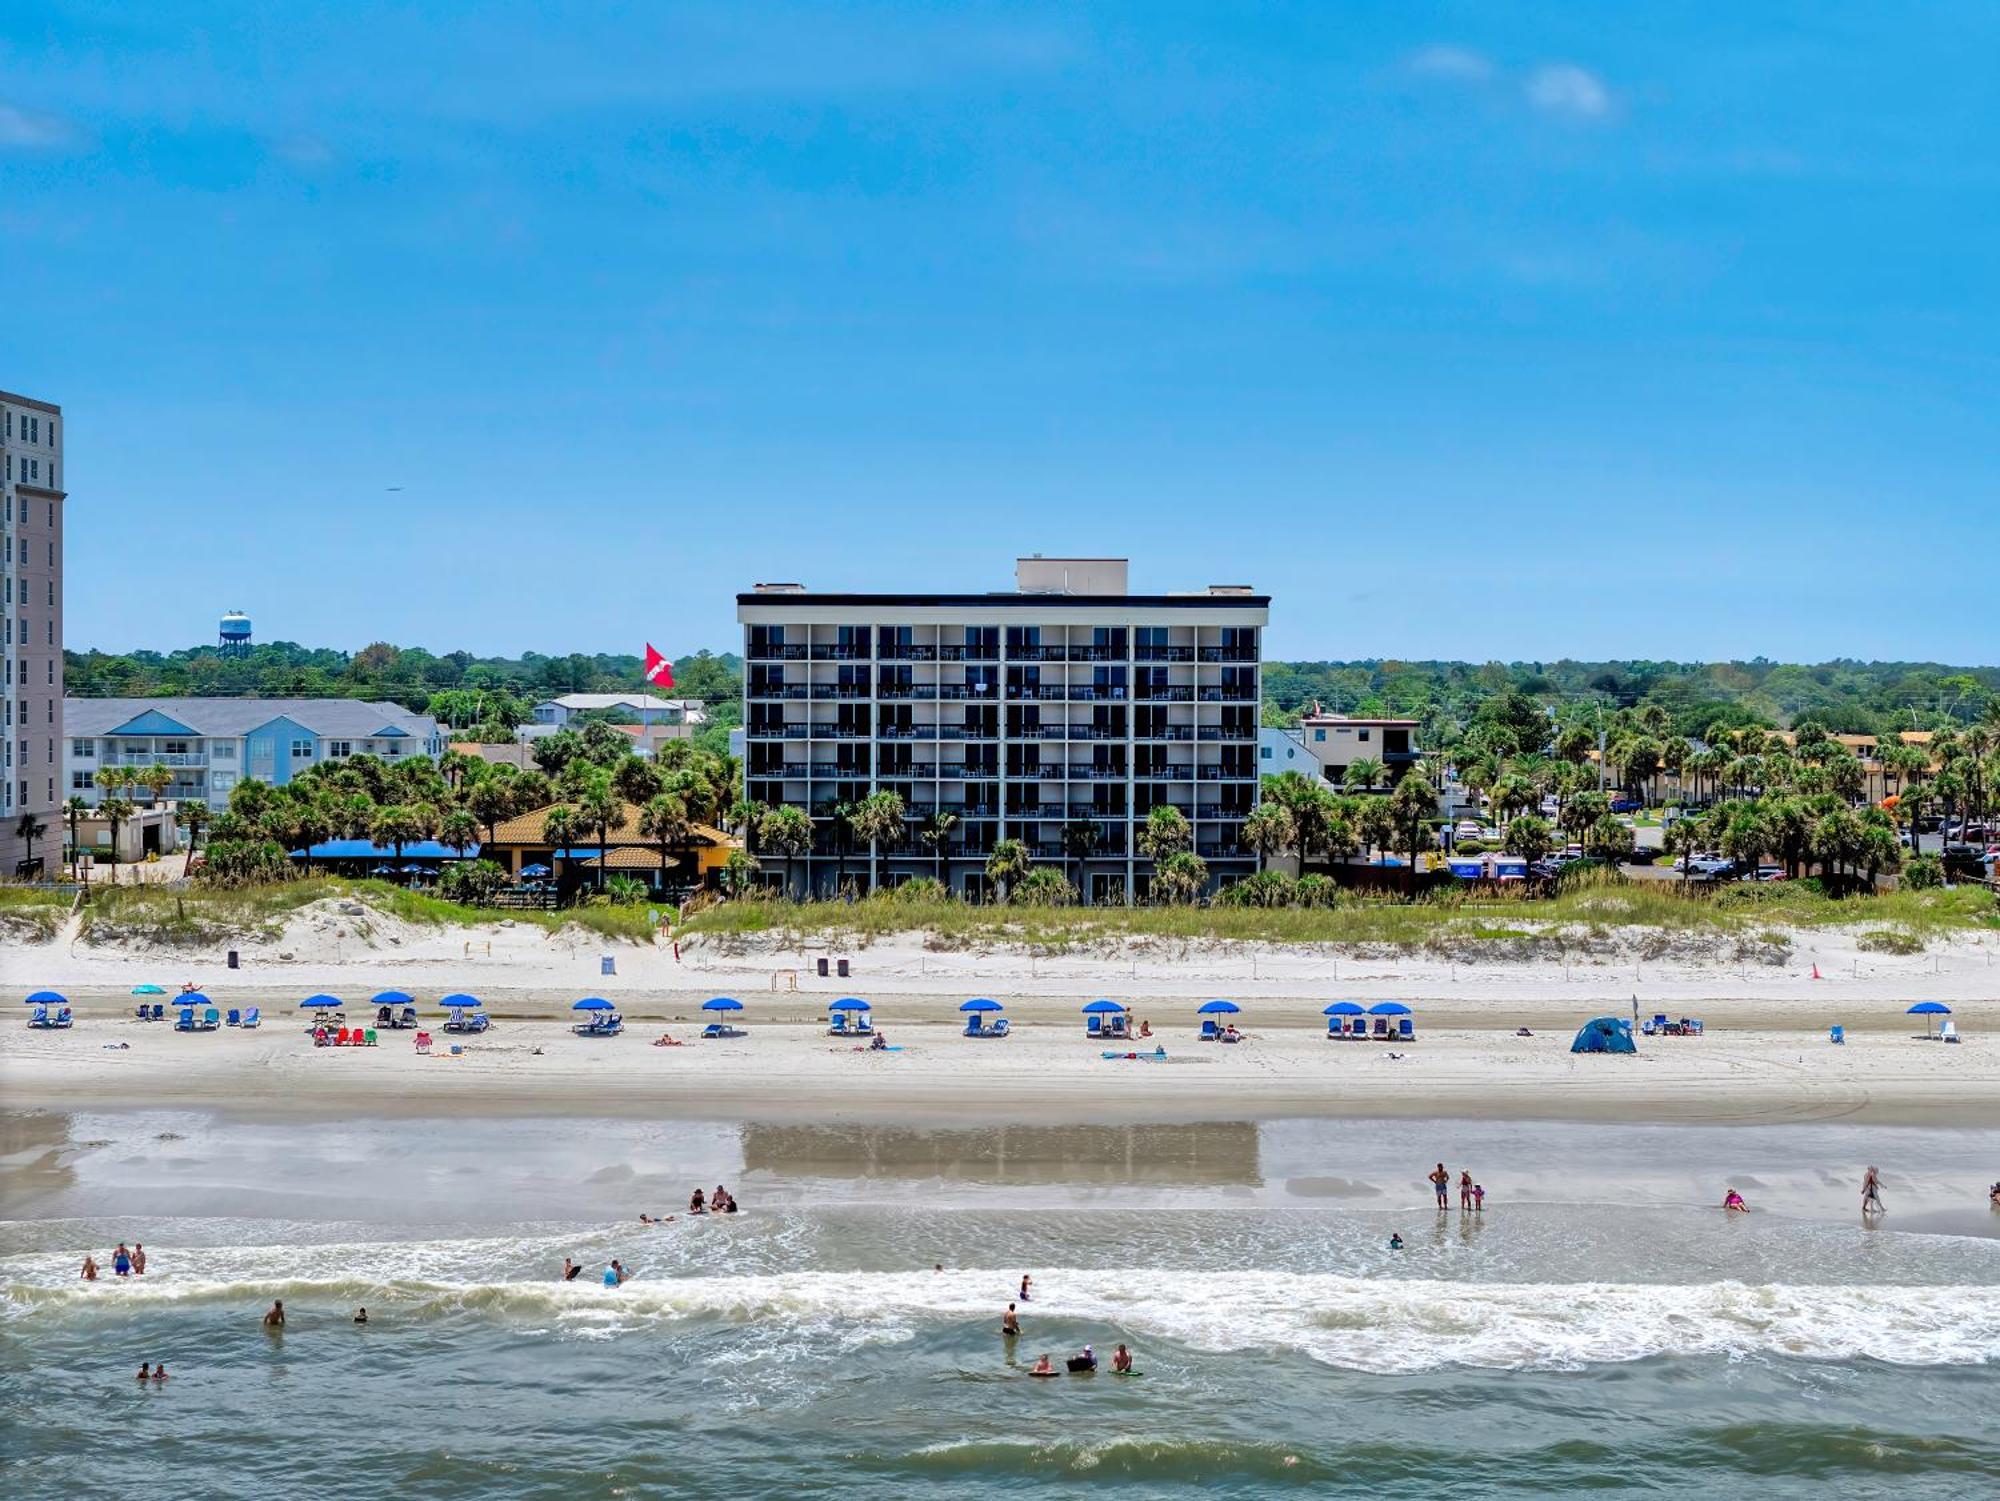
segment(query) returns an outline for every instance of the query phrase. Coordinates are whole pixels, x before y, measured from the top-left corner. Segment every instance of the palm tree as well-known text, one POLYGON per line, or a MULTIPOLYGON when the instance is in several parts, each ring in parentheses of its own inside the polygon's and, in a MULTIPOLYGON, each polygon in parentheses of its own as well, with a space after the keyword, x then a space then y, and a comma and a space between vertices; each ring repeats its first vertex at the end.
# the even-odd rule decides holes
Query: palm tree
POLYGON ((901 795, 886 790, 875 792, 855 806, 851 820, 854 833, 870 844, 871 878, 879 865, 883 846, 900 843, 906 831, 905 806, 901 795))
POLYGON ((451 848, 462 858, 468 848, 478 842, 479 820, 469 811, 462 808, 453 808, 443 813, 438 820, 438 837, 442 843, 451 848))
POLYGON ((489 776, 474 783, 467 791, 465 809, 484 827, 489 845, 496 837, 498 823, 515 815, 514 802, 515 792, 508 780, 489 776))
POLYGON ((1378 759, 1363 757, 1349 763, 1343 777, 1343 786, 1350 791, 1364 791, 1371 790, 1380 785, 1386 773, 1385 763, 1378 759))
POLYGON ((91 805, 80 795, 73 794, 61 805, 68 827, 68 842, 72 874, 76 871, 80 856, 79 841, 79 825, 82 818, 88 814, 91 805))
POLYGON ((626 806, 617 794, 609 776, 600 773, 590 779, 576 798, 576 807, 586 830, 595 833, 599 853, 598 886, 601 891, 604 887, 608 863, 608 838, 610 833, 623 829, 628 821, 626 806))
POLYGON ((32 813, 22 813, 15 827, 15 836, 23 841, 25 848, 24 867, 31 868, 36 864, 34 846, 47 832, 47 824, 32 813))
POLYGON ((137 779, 138 784, 146 786, 150 795, 150 803, 157 804, 162 800, 166 789, 175 779, 175 773, 163 764, 157 762, 138 772, 137 779))
POLYGON ((1505 847, 1508 853, 1533 862, 1545 858, 1554 846, 1555 832, 1549 821, 1537 814, 1525 813, 1509 821, 1505 836, 1505 847))
POLYGON ((1417 855, 1432 846, 1429 824, 1437 815, 1437 794, 1428 781, 1418 773, 1413 772, 1400 782, 1388 802, 1408 863, 1405 884, 1413 894, 1417 855))
POLYGON ((660 793, 648 801, 639 813, 638 833, 658 846, 660 858, 660 884, 664 888, 667 883, 670 851, 675 847, 686 845, 691 836, 692 826, 684 800, 674 793, 660 793))
POLYGON ((403 874, 403 846, 419 837, 419 818, 408 805, 391 804, 377 808, 371 821, 370 836, 375 843, 391 846, 399 876, 403 874))
POLYGON ((1145 824, 1136 837, 1140 852, 1157 863, 1171 855, 1187 851, 1192 844, 1192 828, 1177 807, 1162 803, 1152 809, 1145 824))
POLYGON ((1681 879, 1684 891, 1692 876, 1694 856, 1707 845, 1707 833, 1702 820, 1683 816, 1668 827, 1663 836, 1663 845, 1668 853, 1677 855, 1681 862, 1681 879))
POLYGON ((1080 815, 1068 820, 1061 829, 1060 842, 1066 858, 1076 861, 1077 874, 1075 885, 1080 896, 1085 890, 1088 861, 1096 854, 1102 841, 1100 825, 1092 818, 1080 815))
POLYGON ((800 808, 788 804, 768 810, 758 821, 758 839, 766 849, 791 861, 795 861, 810 852, 815 842, 814 826, 809 816, 800 808))
POLYGON ((1208 874, 1206 863, 1190 851, 1183 849, 1169 853, 1157 862, 1149 887, 1150 893, 1156 900, 1172 904, 1191 902, 1205 887, 1208 874))
POLYGON ((1007 901, 1013 887, 1030 871, 1030 860, 1025 844, 1015 837, 998 840, 989 855, 986 868, 987 877, 997 889, 1001 902, 1007 901))
POLYGON ((123 821, 135 811, 135 806, 130 800, 122 797, 107 797, 101 800, 99 807, 108 824, 110 835, 109 849, 113 871, 113 883, 118 881, 117 867, 120 863, 118 849, 118 834, 123 821))
POLYGON ((836 895, 845 890, 845 870, 847 857, 854 833, 854 820, 858 805, 851 801, 844 800, 834 803, 830 811, 829 831, 834 841, 837 860, 836 895))
POLYGON ((946 886, 945 853, 952 833, 960 821, 957 814, 943 809, 937 809, 925 816, 918 837, 935 858, 938 884, 946 886))
POLYGON ((556 863, 560 852, 572 848, 585 831, 585 821, 575 808, 565 804, 552 807, 545 816, 543 823, 543 838, 551 846, 551 865, 556 863))
POLYGON ((1267 801, 1261 803, 1243 821, 1242 840, 1258 853, 1261 861, 1267 863, 1275 856, 1292 848, 1297 837, 1297 824, 1291 812, 1280 803, 1267 801))

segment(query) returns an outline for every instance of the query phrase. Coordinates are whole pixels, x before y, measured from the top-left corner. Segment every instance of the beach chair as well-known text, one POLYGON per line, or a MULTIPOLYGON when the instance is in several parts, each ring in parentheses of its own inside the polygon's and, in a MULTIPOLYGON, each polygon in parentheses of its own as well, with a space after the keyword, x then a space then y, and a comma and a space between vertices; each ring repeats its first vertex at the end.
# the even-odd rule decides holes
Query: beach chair
POLYGON ((978 1037, 983 1035, 983 1028, 976 1016, 968 1018, 963 1034, 967 1037, 978 1037))
POLYGON ((1704 1024, 1701 1019, 1683 1018, 1683 1034, 1689 1036, 1701 1036, 1704 1032, 1704 1024))
MULTIPOLYGON (((64 1029, 72 1027, 74 1023, 73 1013, 71 1007, 64 1005, 58 1009, 50 1024, 53 1028, 64 1029)), ((1956 1040, 1955 1035, 1951 1040, 1956 1040)))
POLYGON ((196 1028, 193 1007, 181 1007, 174 1028, 178 1032, 194 1032, 196 1028))
POLYGON ((700 1035, 701 1037, 710 1039, 723 1037, 725 1033, 724 1025, 719 1022, 711 1022, 704 1027, 700 1035))
POLYGON ((994 1037, 1003 1037, 1008 1035, 1010 1025, 1009 1020, 1003 1017, 994 1022, 987 1030, 987 1035, 994 1037))
POLYGON ((1410 1041, 1414 1039, 1414 1023, 1412 1017, 1402 1017, 1397 1019, 1397 1036, 1404 1041, 1410 1041))
POLYGON ((1844 1025, 1832 1025, 1830 1029, 1829 1040, 1832 1045, 1845 1045, 1844 1025))
MULTIPOLYGON (((853 1027, 854 1035, 863 1036, 872 1036, 875 1030, 868 1014, 862 1014, 857 1017, 853 1027)), ((735 1029, 727 1027, 725 1023, 725 1035, 735 1035, 735 1029)))
POLYGON ((1087 1017, 1087 1036, 1093 1038, 1101 1038, 1103 1034, 1103 1017, 1099 1014, 1092 1014, 1087 1017))
POLYGON ((221 1017, 218 1009, 211 1007, 204 1010, 202 1020, 202 1030, 215 1030, 219 1028, 221 1023, 221 1017))
POLYGON ((149 1020, 149 1007, 144 1003, 140 1003, 136 1008, 136 1015, 137 1019, 143 1022, 149 1020))
POLYGON ((420 1054, 428 1054, 432 1051, 433 1040, 429 1033, 421 1030, 416 1033, 414 1041, 415 1051, 420 1054))
POLYGON ((363 1035, 364 1046, 373 1047, 377 1046, 377 1034, 375 1030, 369 1029, 363 1035))
POLYGON ((848 1035, 849 1031, 848 1012, 844 1011, 831 1013, 831 1023, 828 1029, 828 1036, 841 1036, 848 1035))
POLYGON ((230 1027, 236 1027, 240 1025, 241 1021, 240 1011, 236 1008, 230 1008, 226 1015, 226 1025, 230 1027))
POLYGON ((403 1007, 399 1018, 393 1025, 399 1029, 414 1029, 418 1024, 418 1014, 414 1005, 403 1007))
POLYGON ((46 1005, 36 1005, 30 1015, 27 1024, 31 1028, 46 1028, 49 1023, 49 1013, 46 1005))
POLYGON ((160 1021, 164 1020, 164 1003, 154 1003, 151 1008, 151 1015, 150 1019, 154 1021, 160 1021))
POLYGON ((379 1006, 376 1021, 377 1027, 387 1027, 393 1025, 393 1011, 388 1005, 379 1006))
POLYGON ((351 1042, 350 1030, 343 1025, 332 1040, 332 1046, 348 1046, 351 1042))
POLYGON ((1216 1025, 1215 1018, 1211 1016, 1204 1016, 1201 1020, 1201 1041, 1206 1042, 1213 1042, 1222 1035, 1222 1028, 1216 1025))
MULTIPOLYGON (((1961 1038, 1954 1021, 1946 1020, 1940 1024, 1939 1036, 1941 1041, 1953 1044, 1961 1043, 1961 1038)), ((67 1015, 66 1007, 62 1015, 67 1015)))
POLYGON ((260 1007, 250 1007, 244 1013, 241 1024, 244 1029, 256 1029, 260 1024, 260 1007))

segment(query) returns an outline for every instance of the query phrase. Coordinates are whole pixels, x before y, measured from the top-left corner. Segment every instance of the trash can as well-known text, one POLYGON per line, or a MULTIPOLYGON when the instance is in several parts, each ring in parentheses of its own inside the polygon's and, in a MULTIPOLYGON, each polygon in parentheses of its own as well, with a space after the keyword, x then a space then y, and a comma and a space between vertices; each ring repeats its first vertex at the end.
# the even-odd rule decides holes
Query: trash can
POLYGON ((827 977, 829 972, 829 966, 827 957, 819 957, 816 962, 817 973, 819 977, 827 977))
POLYGON ((227 968, 231 970, 237 970, 239 967, 239 956, 238 951, 232 949, 227 952, 227 968))
POLYGON ((849 977, 850 970, 849 959, 842 957, 837 962, 837 973, 839 977, 844 979, 849 977))
POLYGON ((602 955, 600 973, 604 976, 612 976, 616 974, 615 963, 615 955, 602 955))

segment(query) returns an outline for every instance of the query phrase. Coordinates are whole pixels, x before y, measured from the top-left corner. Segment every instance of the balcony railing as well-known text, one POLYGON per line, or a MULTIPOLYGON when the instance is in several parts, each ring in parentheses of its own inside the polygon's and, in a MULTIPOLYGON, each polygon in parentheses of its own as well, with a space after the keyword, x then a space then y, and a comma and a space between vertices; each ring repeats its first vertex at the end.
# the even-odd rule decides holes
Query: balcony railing
POLYGON ((1182 725, 1157 726, 1153 730, 1136 733, 1135 738, 1145 741, 1190 742, 1196 738, 1194 727, 1182 725))
POLYGON ((998 698, 998 684, 990 682, 969 684, 941 684, 937 693, 940 699, 951 701, 992 701, 998 698))
POLYGON ((101 765, 118 768, 131 767, 147 767, 158 764, 171 768, 182 767, 205 767, 210 763, 207 753, 119 753, 102 758, 101 765))
POLYGON ((1006 649, 1007 660, 1026 662, 1059 662, 1065 660, 1065 647, 1050 645, 1010 645, 1006 649))
POLYGON ((1124 731, 1100 727, 1093 724, 1072 724, 1067 727, 1067 738, 1074 740, 1122 740, 1126 737, 1124 731))
POLYGON ((1206 781, 1255 780, 1259 774, 1254 768, 1235 768, 1223 766, 1205 766, 1198 768, 1200 779, 1206 781))
POLYGON ((1062 701, 1066 695, 1066 689, 1061 685, 1050 685, 1010 683, 1007 687, 1007 696, 1011 699, 1034 701, 1062 701))
POLYGON ((867 727, 850 725, 832 724, 814 724, 810 727, 812 739, 864 739, 869 737, 870 732, 867 727))
POLYGON ((1068 698, 1073 701, 1125 702, 1128 689, 1122 684, 1072 685, 1068 691, 1068 698))
POLYGON ((1245 688, 1205 687, 1199 690, 1199 697, 1201 702, 1255 702, 1257 695, 1253 689, 1245 688))
POLYGON ((805 684, 760 684, 753 681, 748 688, 748 697, 753 700, 803 700, 808 697, 809 689, 805 684))
POLYGON ((1199 658, 1203 663, 1221 663, 1254 664, 1260 660, 1259 655, 1255 650, 1243 648, 1205 647, 1200 649, 1199 658))
POLYGON ((1094 646, 1072 646, 1068 648, 1067 661, 1092 663, 1103 662, 1121 662, 1127 659, 1125 651, 1121 648, 1094 646))
POLYGON ((747 654, 750 661, 804 661, 808 659, 808 648, 803 644, 765 644, 752 646, 747 654))
POLYGON ((1136 774, 1138 780, 1181 782, 1193 780, 1193 767, 1181 765, 1165 765, 1141 770, 1136 774))
POLYGON ((927 645, 906 645, 890 643, 881 645, 878 650, 878 659, 892 661, 918 661, 927 662, 936 660, 937 652, 935 648, 927 645))
POLYGON ((808 726, 801 724, 770 724, 758 725, 754 724, 748 727, 747 736, 751 739, 807 739, 809 732, 808 726))
POLYGON ((1195 689, 1191 686, 1165 685, 1140 685, 1134 689, 1133 696, 1137 701, 1148 702, 1190 703, 1195 700, 1195 689))
POLYGON ((1253 728, 1245 728, 1204 726, 1199 729, 1197 738, 1203 741, 1238 742, 1250 742, 1255 740, 1257 731, 1253 728))
POLYGON ((932 725, 912 725, 908 726, 884 725, 878 731, 878 737, 884 740, 923 741, 936 740, 939 736, 939 727, 932 725))
POLYGON ((1239 843, 1227 842, 1197 844, 1196 851, 1204 860, 1246 858, 1252 853, 1247 847, 1239 843))
POLYGON ((941 645, 937 652, 938 660, 954 662, 971 661, 999 661, 1000 651, 998 646, 941 645))
POLYGON ((935 700, 939 695, 938 686, 933 684, 912 684, 894 683, 880 686, 877 691, 877 698, 893 701, 920 700, 935 700))
POLYGON ((1080 765, 1073 764, 1066 768, 1069 781, 1121 781, 1126 779, 1127 773, 1123 767, 1102 767, 1088 764, 1080 765))
POLYGON ((866 700, 869 696, 869 690, 866 684, 814 684, 811 688, 811 698, 816 701, 844 700, 849 701, 866 700))
POLYGON ((1134 649, 1134 661, 1150 663, 1168 663, 1191 662, 1195 659, 1194 648, 1187 646, 1140 646, 1134 649))

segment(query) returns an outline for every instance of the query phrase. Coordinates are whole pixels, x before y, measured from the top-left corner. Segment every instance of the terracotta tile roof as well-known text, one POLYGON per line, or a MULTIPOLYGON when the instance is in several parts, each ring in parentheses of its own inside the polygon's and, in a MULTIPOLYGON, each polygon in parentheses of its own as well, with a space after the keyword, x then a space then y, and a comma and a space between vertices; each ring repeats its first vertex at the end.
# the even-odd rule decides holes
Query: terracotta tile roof
MULTIPOLYGON (((559 804, 552 804, 498 824, 489 843, 496 846, 514 845, 545 846, 549 844, 545 829, 547 817, 559 804)), ((628 802, 623 804, 625 819, 624 827, 609 832, 605 843, 613 847, 633 846, 653 852, 653 860, 657 863, 657 845, 639 834, 640 808, 628 802)), ((697 823, 691 826, 694 843, 730 847, 735 847, 738 841, 715 828, 697 823)), ((576 839, 576 845, 596 845, 595 833, 576 839)))

